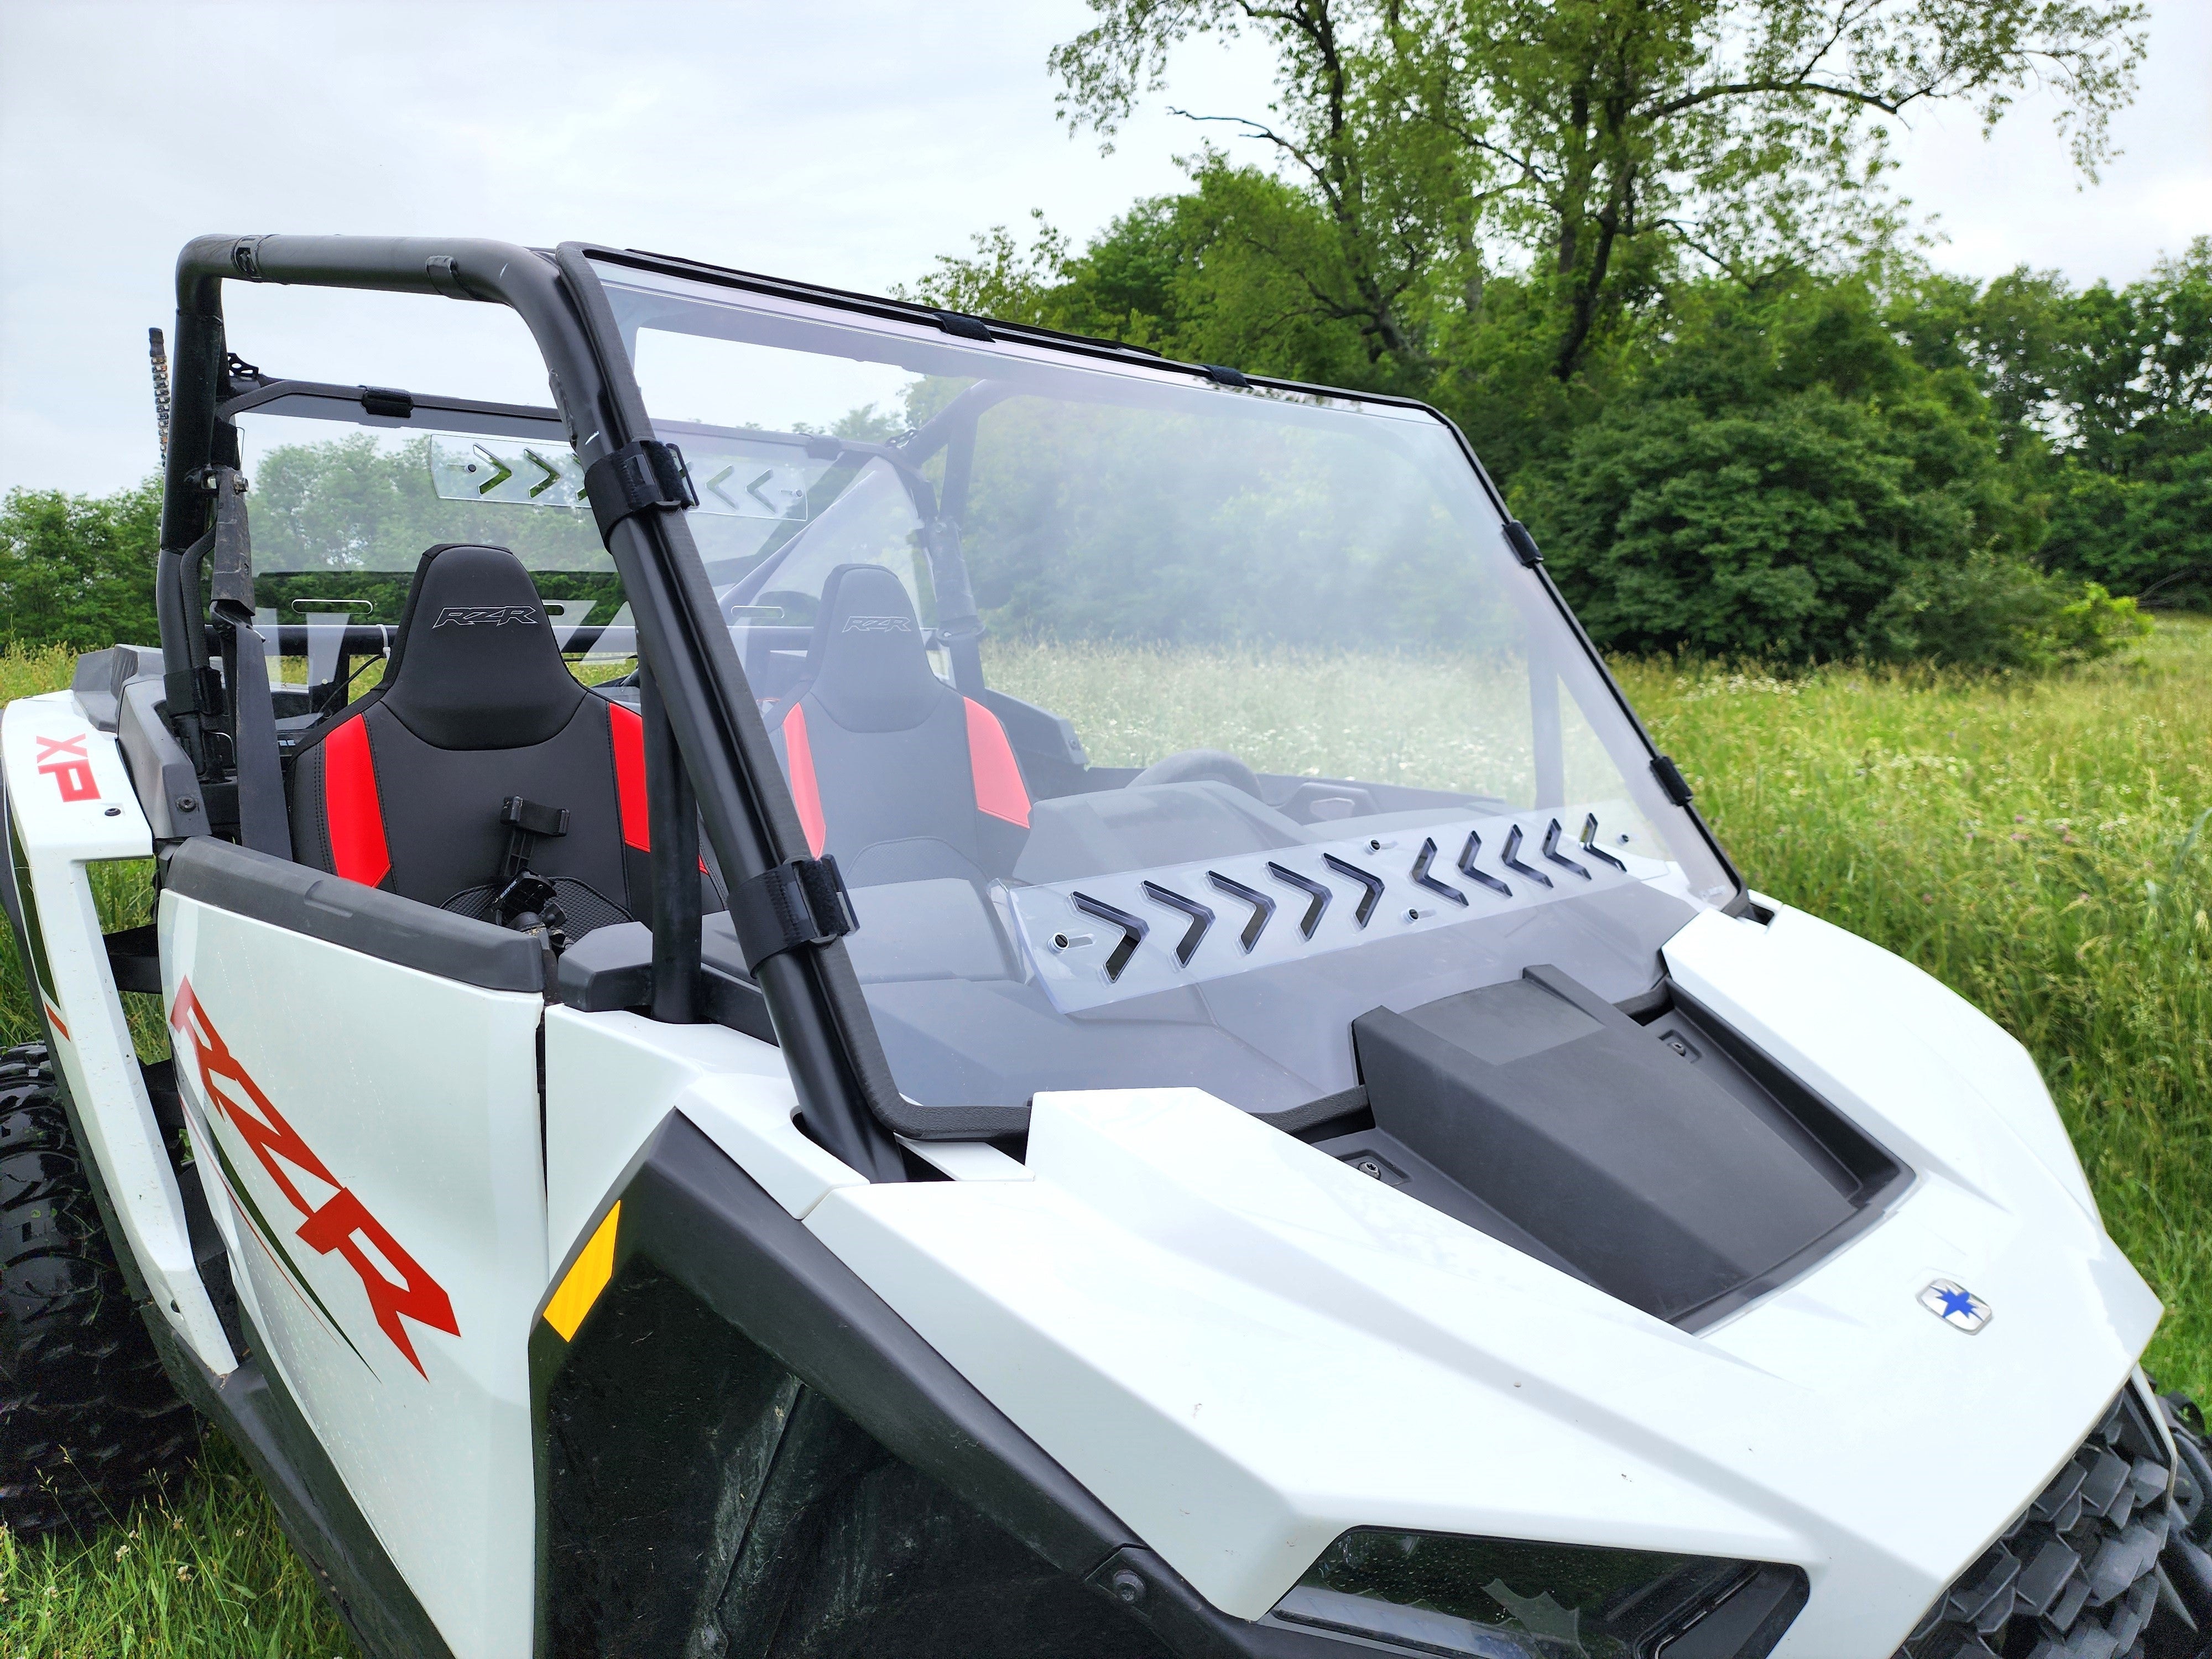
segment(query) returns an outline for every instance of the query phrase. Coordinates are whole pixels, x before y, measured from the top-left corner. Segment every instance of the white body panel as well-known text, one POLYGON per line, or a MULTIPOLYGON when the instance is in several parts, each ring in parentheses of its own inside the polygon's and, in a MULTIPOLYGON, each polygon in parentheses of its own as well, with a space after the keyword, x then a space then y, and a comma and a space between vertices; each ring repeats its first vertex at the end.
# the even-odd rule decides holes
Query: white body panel
POLYGON ((276 1367, 383 1545, 455 1652, 484 1659, 530 1653, 534 1575, 534 1496, 526 1343, 547 1277, 536 1057, 540 998, 463 986, 168 893, 161 900, 162 957, 180 1081, 198 1145, 221 1149, 212 1198, 225 1216, 236 1272, 276 1367))
POLYGON ((1368 1524, 1711 1553, 1802 1564, 1814 1595, 1778 1653, 1801 1659, 1864 1659, 1890 1651, 1937 1593, 2043 1485, 2127 1377, 2159 1315, 2156 1303, 2081 1200, 2078 1168, 2057 1167, 2049 1100, 1984 1018, 1890 955, 1787 910, 1769 927, 1705 914, 1668 948, 1680 982, 1917 1167, 1919 1177, 1887 1218, 1797 1281, 1702 1336, 1681 1333, 1543 1266, 1194 1090, 1040 1096, 1023 1181, 845 1186, 825 1195, 807 1224, 924 1335, 1219 1607, 1260 1616, 1338 1533, 1368 1524), (1997 1310, 1987 1331, 1969 1338, 1916 1307, 1916 1295, 1935 1276, 1965 1281, 1997 1310))
POLYGON ((105 947, 88 865, 152 856, 150 833, 113 737, 97 730, 67 691, 19 699, 0 712, 0 762, 27 873, 27 911, 34 907, 52 982, 35 988, 55 1038, 52 1052, 153 1302, 202 1362, 220 1376, 237 1364, 195 1266, 181 1194, 151 1106, 105 947))
POLYGON ((792 1119, 797 1101, 779 1050, 749 1036, 716 1025, 671 1026, 629 1012, 583 1013, 557 1006, 545 1015, 548 1258, 556 1265, 565 1258, 648 1136, 671 1110, 681 1111, 794 1216, 804 1217, 833 1187, 861 1184, 863 1178, 801 1133, 792 1119))

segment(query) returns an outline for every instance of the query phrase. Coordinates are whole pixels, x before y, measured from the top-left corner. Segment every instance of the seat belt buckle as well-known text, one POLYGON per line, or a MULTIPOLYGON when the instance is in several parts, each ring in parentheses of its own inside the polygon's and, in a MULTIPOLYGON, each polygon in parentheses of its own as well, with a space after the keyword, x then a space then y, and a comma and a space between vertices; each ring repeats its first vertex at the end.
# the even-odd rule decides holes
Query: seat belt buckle
POLYGON ((856 931, 859 926, 849 894, 833 856, 818 859, 798 859, 777 865, 733 887, 729 895, 729 913, 747 969, 757 975, 759 964, 775 956, 800 946, 823 945, 856 931))

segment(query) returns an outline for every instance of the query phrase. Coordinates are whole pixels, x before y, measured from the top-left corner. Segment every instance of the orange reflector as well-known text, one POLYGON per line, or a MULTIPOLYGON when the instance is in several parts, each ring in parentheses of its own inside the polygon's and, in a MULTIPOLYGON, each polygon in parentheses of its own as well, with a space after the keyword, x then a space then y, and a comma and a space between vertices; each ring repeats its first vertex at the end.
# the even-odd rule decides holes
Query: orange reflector
POLYGON ((584 1317, 611 1278, 620 1206, 618 1200, 579 1254, 548 1304, 544 1316, 565 1340, 572 1340, 584 1317))

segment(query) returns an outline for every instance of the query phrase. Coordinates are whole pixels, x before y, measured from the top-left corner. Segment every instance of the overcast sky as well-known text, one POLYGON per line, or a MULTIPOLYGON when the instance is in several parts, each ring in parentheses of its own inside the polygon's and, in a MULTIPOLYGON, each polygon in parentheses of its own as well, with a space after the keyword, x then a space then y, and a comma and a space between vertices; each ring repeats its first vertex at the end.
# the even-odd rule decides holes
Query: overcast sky
MULTIPOLYGON (((156 466, 144 330, 171 322, 175 251, 193 234, 294 231, 472 234, 538 244, 592 239, 869 290, 914 277, 975 232, 1040 208, 1079 242, 1138 196, 1174 189, 1197 131, 1154 107, 1128 126, 1111 158, 1056 125, 1044 55, 1088 18, 1081 0, 678 3, 403 3, 0 0, 0 484, 107 490, 156 466)), ((2124 155, 2082 189, 2038 98, 2026 98, 1986 145, 1970 118, 1923 117, 1899 146, 1902 189, 1948 234, 1939 264, 1984 276, 2022 263, 2124 283, 2212 228, 2212 0, 2153 0, 2152 47, 2137 104, 2118 126, 2124 155)), ((285 374, 542 403, 544 380, 519 325, 485 306, 231 285, 227 298, 234 348, 285 374)), ((1257 110, 1269 87, 1262 54, 1198 46, 1177 65, 1173 100, 1206 112, 1257 110)))

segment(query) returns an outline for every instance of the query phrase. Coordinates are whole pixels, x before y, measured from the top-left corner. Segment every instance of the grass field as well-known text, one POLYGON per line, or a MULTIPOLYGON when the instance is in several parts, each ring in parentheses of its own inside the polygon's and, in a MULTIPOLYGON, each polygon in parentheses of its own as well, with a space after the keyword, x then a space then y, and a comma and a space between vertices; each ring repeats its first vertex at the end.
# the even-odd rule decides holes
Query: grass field
MULTIPOLYGON (((1908 956, 1988 1010, 2034 1050, 2075 1139, 2108 1224, 2170 1310, 2148 1358, 2160 1380, 2212 1398, 2212 621, 2168 617, 2135 659, 2038 682, 1834 669, 1796 678, 1657 661, 1617 665, 1632 700, 1698 787, 1699 803, 1753 884, 1908 956)), ((0 1659, 91 1659, 137 1653, 292 1659, 352 1654, 230 1452, 216 1443, 190 1484, 79 1542, 0 1546, 0 1659)), ((1221 743, 1242 731, 1255 762, 1365 741, 1311 723, 1349 719, 1322 664, 1249 659, 1230 683, 1189 654, 1099 655, 1061 670, 1066 702, 1099 763, 1147 757, 1182 744, 1173 720, 1123 731, 1080 714, 1140 677, 1158 707, 1206 706, 1193 740, 1221 743)), ((62 684, 67 665, 58 655, 0 658, 0 699, 62 684)), ((11 954, 0 963, 0 1041, 33 1035, 11 954)), ((120 872, 104 896, 113 926, 143 918, 143 875, 120 872)), ((1040 690, 1041 666, 1004 653, 994 666, 1012 689, 1040 690)), ((1399 732, 1393 776, 1410 776, 1435 753, 1399 732)), ((1466 671, 1429 667, 1441 695, 1466 671)))

